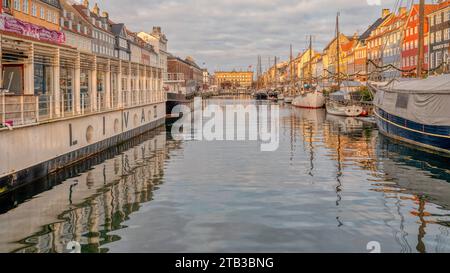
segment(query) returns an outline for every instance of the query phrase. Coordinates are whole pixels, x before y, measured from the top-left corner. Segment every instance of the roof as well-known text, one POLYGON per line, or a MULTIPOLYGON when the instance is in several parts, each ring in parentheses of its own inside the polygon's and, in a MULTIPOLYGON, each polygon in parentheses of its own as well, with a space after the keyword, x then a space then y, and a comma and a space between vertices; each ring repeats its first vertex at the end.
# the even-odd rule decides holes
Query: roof
POLYGON ((202 69, 194 62, 186 60, 184 60, 179 57, 177 57, 172 55, 168 57, 168 60, 176 60, 184 63, 194 67, 200 70, 202 69))
POLYGON ((371 33, 385 21, 389 16, 388 14, 387 16, 386 16, 382 18, 381 17, 376 20, 359 38, 360 41, 364 41, 368 38, 369 38, 371 33))
MULTIPOLYGON (((333 43, 336 39, 336 37, 334 37, 327 45, 324 49, 325 52, 333 43)), ((340 33, 340 37, 344 37, 348 39, 348 40, 352 40, 353 38, 354 37, 347 36, 342 33, 340 33)), ((342 40, 340 40, 341 45, 342 44, 342 40)))
POLYGON ((40 1, 56 8, 61 9, 60 1, 58 0, 40 0, 40 1))
POLYGON ((107 33, 113 34, 112 32, 103 28, 98 27, 96 24, 92 24, 91 18, 89 17, 94 18, 97 20, 101 20, 103 18, 99 16, 98 16, 94 13, 90 11, 89 10, 90 17, 86 15, 87 14, 83 11, 86 9, 88 10, 90 9, 81 4, 74 4, 73 6, 78 12, 82 17, 88 21, 90 25, 99 30, 103 31, 107 33))
POLYGON ((352 49, 356 42, 356 40, 352 40, 344 44, 341 44, 341 47, 342 51, 347 52, 345 51, 350 51, 352 49))
POLYGON ((447 1, 443 1, 442 3, 435 5, 434 11, 433 9, 430 13, 433 13, 441 10, 442 9, 446 8, 450 6, 450 0, 445 0, 447 1))

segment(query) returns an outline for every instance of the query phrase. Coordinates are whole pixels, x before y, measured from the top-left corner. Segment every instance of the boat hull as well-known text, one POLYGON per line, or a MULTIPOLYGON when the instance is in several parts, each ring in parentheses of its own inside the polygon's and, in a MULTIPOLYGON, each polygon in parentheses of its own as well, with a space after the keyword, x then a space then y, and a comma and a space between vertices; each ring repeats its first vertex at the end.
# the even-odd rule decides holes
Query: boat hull
POLYGON ((292 103, 294 106, 302 108, 315 109, 323 108, 325 105, 325 98, 322 93, 318 92, 308 92, 304 94, 299 96, 298 96, 294 99, 292 103))
POLYGON ((362 107, 354 105, 345 106, 343 105, 339 105, 339 103, 332 102, 328 102, 327 104, 326 102, 326 109, 328 114, 339 116, 350 117, 358 117, 362 115, 364 111, 362 107))
POLYGON ((284 100, 285 103, 292 103, 294 98, 290 97, 285 97, 284 100))
POLYGON ((0 188, 6 187, 10 189, 32 182, 97 154, 107 149, 160 126, 165 123, 165 102, 97 113, 17 128, 11 131, 7 130, 0 130, 0 139, 6 141, 0 143, 0 163, 0 188))
POLYGON ((391 138, 404 142, 428 149, 447 154, 450 154, 450 126, 436 126, 420 124, 394 115, 388 113, 380 108, 376 108, 374 112, 378 127, 381 133, 391 138))

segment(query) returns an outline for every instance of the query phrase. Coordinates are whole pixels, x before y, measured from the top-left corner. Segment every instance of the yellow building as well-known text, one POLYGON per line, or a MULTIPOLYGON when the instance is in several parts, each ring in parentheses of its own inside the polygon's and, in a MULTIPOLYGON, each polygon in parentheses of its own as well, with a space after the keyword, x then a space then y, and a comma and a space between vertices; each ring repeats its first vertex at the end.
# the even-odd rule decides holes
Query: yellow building
POLYGON ((307 64, 309 64, 310 60, 310 59, 315 57, 317 53, 314 49, 309 49, 308 47, 308 49, 298 55, 298 56, 294 61, 295 74, 295 79, 296 81, 300 80, 303 81, 306 76, 304 75, 309 72, 304 70, 304 69, 307 64))
POLYGON ((46 28, 50 30, 60 31, 60 16, 61 8, 60 4, 58 0, 3 0, 2 5, 3 11, 12 15, 17 19, 23 21, 40 26, 46 28))
MULTIPOLYGON (((335 37, 325 48, 323 54, 323 63, 324 69, 327 69, 329 74, 330 73, 334 74, 337 73, 337 65, 338 61, 337 56, 337 40, 335 37)), ((340 72, 346 74, 347 72, 346 56, 347 50, 350 45, 349 43, 353 41, 353 37, 348 37, 341 33, 339 40, 340 47, 339 48, 340 52, 339 57, 339 62, 340 72)))
POLYGON ((252 86, 253 80, 253 72, 249 71, 228 71, 230 72, 222 71, 218 71, 220 72, 215 72, 215 79, 218 86, 222 88, 236 88, 241 87, 248 88, 252 86))

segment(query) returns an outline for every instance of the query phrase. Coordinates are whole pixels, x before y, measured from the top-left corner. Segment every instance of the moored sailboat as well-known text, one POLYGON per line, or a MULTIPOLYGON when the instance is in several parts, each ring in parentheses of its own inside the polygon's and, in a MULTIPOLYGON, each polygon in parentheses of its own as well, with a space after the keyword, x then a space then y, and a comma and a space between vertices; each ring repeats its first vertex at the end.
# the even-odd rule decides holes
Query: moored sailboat
POLYGON ((364 109, 353 101, 351 93, 343 90, 341 90, 342 82, 341 83, 340 60, 340 42, 339 19, 339 13, 336 18, 336 37, 337 45, 336 49, 337 71, 337 87, 339 91, 331 94, 327 100, 326 105, 326 109, 328 114, 332 115, 350 117, 356 117, 360 116, 364 113, 364 109))
POLYGON ((374 113, 380 132, 389 137, 416 145, 422 147, 446 153, 450 153, 450 111, 448 107, 450 104, 450 74, 409 81, 396 81, 388 85, 380 86, 370 85, 372 89, 376 90, 376 94, 374 102, 375 107, 374 113))
POLYGON ((322 92, 317 87, 313 87, 312 80, 312 37, 310 37, 309 54, 310 54, 309 67, 309 84, 305 84, 302 90, 300 95, 296 96, 292 103, 294 106, 302 108, 316 109, 323 108, 325 104, 325 98, 322 92))

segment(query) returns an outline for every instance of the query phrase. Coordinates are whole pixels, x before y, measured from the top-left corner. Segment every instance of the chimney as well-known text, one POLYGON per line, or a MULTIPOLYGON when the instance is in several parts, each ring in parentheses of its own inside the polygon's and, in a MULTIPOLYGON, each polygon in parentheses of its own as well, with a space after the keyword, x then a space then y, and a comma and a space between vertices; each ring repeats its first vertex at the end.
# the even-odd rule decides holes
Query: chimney
POLYGON ((407 8, 405 7, 400 7, 399 10, 399 15, 403 15, 407 13, 407 8))
POLYGON ((383 9, 382 12, 382 18, 384 18, 389 15, 391 14, 390 9, 383 9))
POLYGON ((84 7, 89 8, 89 1, 88 0, 84 0, 83 2, 83 6, 86 6, 84 7))
POLYGON ((153 29, 153 33, 156 34, 161 34, 161 27, 158 26, 154 26, 153 29))
POLYGON ((96 3, 92 11, 92 12, 98 16, 100 15, 100 10, 97 3, 96 3))

